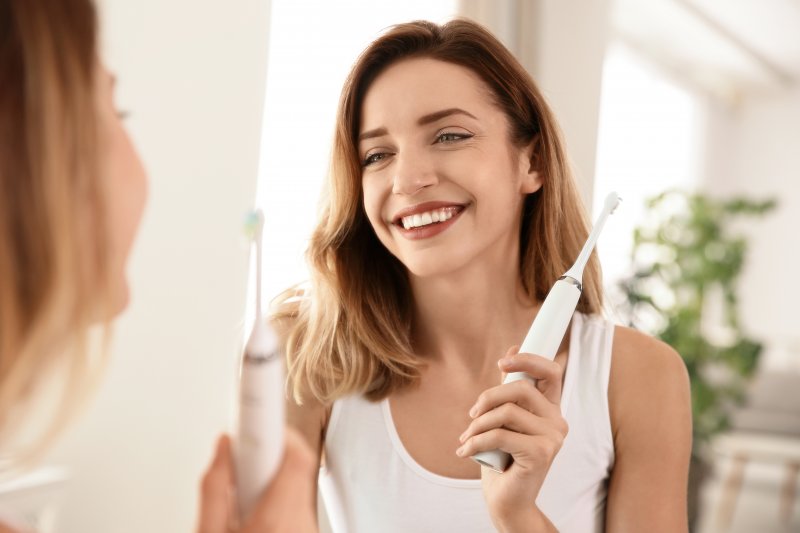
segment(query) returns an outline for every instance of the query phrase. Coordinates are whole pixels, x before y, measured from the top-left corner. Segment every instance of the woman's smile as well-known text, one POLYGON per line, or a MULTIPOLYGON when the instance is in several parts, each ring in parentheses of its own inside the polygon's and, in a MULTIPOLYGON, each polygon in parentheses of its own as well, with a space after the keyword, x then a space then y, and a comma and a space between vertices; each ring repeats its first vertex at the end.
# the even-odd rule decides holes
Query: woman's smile
POLYGON ((410 206, 397 211, 391 220, 391 225, 396 228, 400 235, 410 240, 416 240, 428 238, 439 234, 452 226, 469 205, 455 202, 439 201, 431 201, 410 206))

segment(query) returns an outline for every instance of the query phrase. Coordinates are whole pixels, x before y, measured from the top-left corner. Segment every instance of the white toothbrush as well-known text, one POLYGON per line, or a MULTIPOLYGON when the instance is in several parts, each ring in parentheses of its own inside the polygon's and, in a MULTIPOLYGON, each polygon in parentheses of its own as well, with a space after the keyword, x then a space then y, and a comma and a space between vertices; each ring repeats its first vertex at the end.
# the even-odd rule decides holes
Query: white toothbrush
POLYGON ((239 388, 238 421, 234 444, 234 453, 236 468, 236 480, 239 514, 242 520, 248 516, 274 475, 282 458, 284 434, 284 376, 278 336, 265 321, 261 311, 261 277, 262 237, 264 218, 260 209, 248 214, 245 226, 246 232, 255 245, 256 255, 256 309, 255 322, 245 348, 241 363, 239 388))
MULTIPOLYGON (((606 197, 604 208, 575 263, 552 287, 535 318, 532 325, 519 350, 520 353, 531 353, 553 360, 576 308, 582 291, 582 276, 584 268, 608 217, 616 208, 621 200, 617 194, 613 192, 606 197)), ((472 457, 477 463, 502 473, 507 469, 511 461, 511 455, 501 450, 492 450, 485 452, 480 452, 472 457)), ((527 379, 535 383, 535 380, 522 371, 507 374, 504 384, 523 379, 527 379)))

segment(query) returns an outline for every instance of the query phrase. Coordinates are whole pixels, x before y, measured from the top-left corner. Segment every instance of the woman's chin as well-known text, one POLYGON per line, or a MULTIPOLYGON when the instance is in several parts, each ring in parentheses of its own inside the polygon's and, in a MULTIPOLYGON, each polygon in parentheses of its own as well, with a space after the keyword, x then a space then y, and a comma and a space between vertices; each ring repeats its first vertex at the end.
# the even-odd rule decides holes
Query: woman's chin
POLYGON ((443 261, 439 258, 432 257, 430 258, 416 258, 404 263, 410 275, 417 278, 424 279, 434 279, 441 276, 445 276, 459 269, 460 266, 454 261, 443 261))
POLYGON ((421 278, 434 278, 451 275, 471 266, 480 252, 476 247, 468 244, 447 242, 437 245, 430 245, 424 248, 420 247, 407 249, 403 248, 392 250, 394 254, 406 268, 410 275, 421 278))

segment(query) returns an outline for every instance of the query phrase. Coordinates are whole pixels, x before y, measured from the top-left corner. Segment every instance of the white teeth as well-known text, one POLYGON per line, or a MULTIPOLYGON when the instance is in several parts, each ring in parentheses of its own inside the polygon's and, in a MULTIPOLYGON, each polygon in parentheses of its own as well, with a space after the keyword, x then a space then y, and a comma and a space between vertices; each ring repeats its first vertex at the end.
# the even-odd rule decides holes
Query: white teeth
POLYGON ((448 208, 442 208, 444 209, 435 210, 423 213, 408 216, 401 219, 402 225, 406 230, 448 220, 454 216, 453 210, 448 208))

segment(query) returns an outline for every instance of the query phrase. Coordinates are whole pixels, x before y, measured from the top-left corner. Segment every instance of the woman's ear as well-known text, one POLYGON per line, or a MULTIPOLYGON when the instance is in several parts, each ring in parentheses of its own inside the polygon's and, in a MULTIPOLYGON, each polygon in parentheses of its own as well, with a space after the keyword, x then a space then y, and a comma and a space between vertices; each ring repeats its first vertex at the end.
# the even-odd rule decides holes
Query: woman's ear
POLYGON ((536 135, 527 146, 520 150, 520 172, 521 177, 520 188, 520 192, 524 194, 529 194, 535 192, 541 188, 543 181, 539 171, 541 158, 540 155, 540 135, 536 135))

